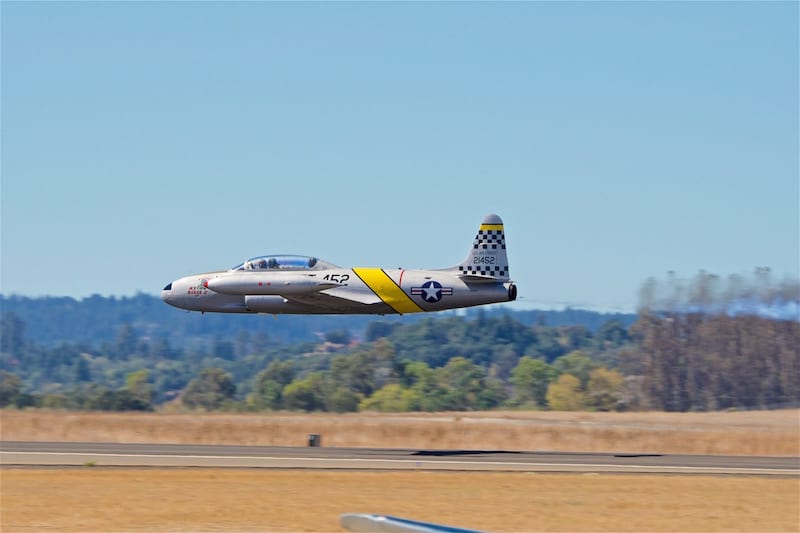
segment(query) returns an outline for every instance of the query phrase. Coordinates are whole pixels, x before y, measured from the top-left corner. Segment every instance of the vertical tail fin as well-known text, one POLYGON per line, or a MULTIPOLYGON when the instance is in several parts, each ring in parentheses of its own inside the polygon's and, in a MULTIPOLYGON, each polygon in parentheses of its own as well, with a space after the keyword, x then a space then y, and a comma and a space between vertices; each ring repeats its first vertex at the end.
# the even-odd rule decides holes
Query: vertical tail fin
POLYGON ((470 252, 464 261, 457 266, 460 275, 467 277, 475 277, 500 281, 509 281, 509 269, 503 225, 502 219, 498 215, 488 214, 482 221, 470 252))

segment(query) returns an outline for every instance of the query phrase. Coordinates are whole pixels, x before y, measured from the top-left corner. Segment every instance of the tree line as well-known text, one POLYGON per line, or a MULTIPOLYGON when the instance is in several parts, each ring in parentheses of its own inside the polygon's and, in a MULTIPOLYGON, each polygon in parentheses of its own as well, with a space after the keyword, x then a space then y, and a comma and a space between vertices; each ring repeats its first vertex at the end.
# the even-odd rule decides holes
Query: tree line
MULTIPOLYGON (((153 337, 129 324, 120 325, 114 339, 94 344, 69 342, 48 346, 27 338, 27 323, 13 312, 4 311, 0 325, 0 406, 112 410, 149 410, 171 405, 179 408, 213 410, 392 411, 426 411, 519 408, 566 410, 627 410, 649 409, 676 411, 782 407, 800 405, 800 321, 768 313, 730 312, 731 302, 720 306, 708 284, 709 276, 702 272, 662 309, 648 299, 631 325, 614 318, 593 329, 580 324, 556 326, 524 323, 507 314, 493 314, 479 310, 468 315, 427 316, 413 321, 373 320, 357 335, 347 328, 329 330, 314 341, 285 343, 267 335, 241 330, 229 337, 217 336, 181 346, 173 345, 168 337, 153 337)), ((781 305, 791 304, 792 291, 764 291, 759 306, 771 303, 779 293, 781 305)))
MULTIPOLYGON (((219 338, 232 340, 241 334, 258 336, 282 343, 295 343, 318 340, 317 333, 344 328, 357 337, 362 337, 365 330, 376 317, 355 315, 283 315, 272 321, 257 315, 202 314, 185 312, 164 304, 159 297, 141 293, 134 296, 119 297, 94 295, 80 300, 68 297, 45 296, 36 298, 13 295, 0 295, 0 309, 5 312, 11 312, 26 324, 26 335, 45 347, 52 347, 62 343, 88 344, 93 346, 114 341, 123 327, 131 326, 141 338, 168 338, 172 346, 183 348, 219 338)), ((610 319, 619 320, 628 327, 636 318, 633 313, 600 313, 581 309, 512 311, 502 306, 496 306, 482 311, 487 316, 509 314, 524 324, 546 324, 551 326, 584 325, 594 332, 610 319)), ((386 316, 381 321, 386 323, 411 323, 423 319, 421 315, 411 314, 400 316, 386 316)), ((471 316, 477 310, 466 310, 467 316, 471 316)), ((438 316, 448 316, 447 311, 438 316)))
POLYGON ((620 322, 610 321, 595 333, 583 326, 555 327, 527 326, 506 315, 494 317, 479 312, 473 319, 453 316, 426 319, 406 324, 376 320, 366 328, 364 339, 358 343, 347 329, 329 331, 317 342, 284 344, 242 331, 232 340, 217 338, 204 346, 176 348, 165 339, 144 339, 129 325, 121 327, 114 341, 94 346, 65 342, 49 349, 25 338, 26 325, 12 311, 2 314, 2 357, 0 361, 0 405, 112 410, 152 409, 173 401, 190 408, 217 409, 284 409, 350 411, 361 409, 386 410, 440 410, 485 409, 508 405, 546 407, 546 400, 521 391, 535 379, 525 373, 539 372, 541 363, 549 369, 536 379, 555 380, 563 370, 600 368, 603 356, 594 361, 586 353, 602 352, 611 361, 611 352, 625 344, 628 332, 620 322))

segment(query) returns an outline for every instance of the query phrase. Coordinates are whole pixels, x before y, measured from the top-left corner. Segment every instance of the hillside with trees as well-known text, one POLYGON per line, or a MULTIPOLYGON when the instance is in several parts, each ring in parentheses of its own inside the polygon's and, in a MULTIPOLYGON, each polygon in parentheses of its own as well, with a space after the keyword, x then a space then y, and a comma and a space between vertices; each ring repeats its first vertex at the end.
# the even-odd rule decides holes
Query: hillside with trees
MULTIPOLYGON (((73 298, 48 296, 36 298, 0 295, 0 308, 3 313, 10 312, 24 322, 26 337, 39 344, 51 347, 61 343, 73 343, 95 345, 104 342, 114 342, 122 327, 131 327, 139 337, 146 339, 168 338, 172 346, 182 347, 210 342, 215 338, 233 339, 240 335, 258 336, 273 342, 290 343, 319 340, 320 335, 332 330, 348 330, 354 338, 362 338, 366 328, 374 322, 379 321, 388 325, 411 323, 421 319, 424 315, 385 316, 380 318, 372 316, 283 315, 272 317, 258 315, 202 314, 182 311, 166 305, 158 297, 143 294, 130 297, 106 297, 95 295, 79 300, 73 298)), ((499 306, 489 308, 468 309, 462 313, 450 312, 437 313, 437 317, 479 313, 488 316, 509 314, 524 324, 543 324, 554 326, 581 324, 594 331, 608 320, 615 319, 629 326, 636 319, 636 315, 621 313, 601 313, 579 309, 515 311, 499 306)))
POLYGON ((703 273, 689 283, 647 281, 639 315, 604 315, 588 312, 589 324, 558 324, 563 315, 478 308, 466 314, 441 314, 394 318, 368 317, 228 317, 230 324, 207 315, 181 313, 161 320, 164 305, 145 295, 123 300, 93 298, 95 329, 60 339, 55 332, 79 328, 93 316, 78 304, 73 315, 62 312, 59 325, 41 325, 52 316, 42 311, 42 300, 4 299, 0 336, 0 406, 104 410, 151 410, 165 407, 202 410, 399 411, 450 411, 506 408, 603 411, 652 409, 670 411, 777 408, 800 405, 800 321, 790 313, 799 300, 791 287, 768 288, 739 283, 748 292, 734 295, 730 287, 703 273), (789 311, 789 319, 767 311, 777 308, 789 311), (194 325, 170 329, 182 320, 194 325), (249 319, 261 321, 254 328, 249 319))

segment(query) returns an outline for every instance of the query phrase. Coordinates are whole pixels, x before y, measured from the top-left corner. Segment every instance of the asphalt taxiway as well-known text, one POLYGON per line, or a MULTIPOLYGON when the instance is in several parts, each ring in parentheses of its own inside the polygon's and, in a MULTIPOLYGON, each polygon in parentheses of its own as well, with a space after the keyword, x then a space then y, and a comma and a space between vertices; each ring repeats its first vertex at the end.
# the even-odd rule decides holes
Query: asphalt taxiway
POLYGON ((675 455, 625 453, 579 453, 484 450, 428 450, 304 447, 244 446, 65 442, 22 442, 2 441, 0 445, 0 465, 31 467, 39 466, 64 467, 87 465, 115 467, 173 467, 374 470, 419 470, 620 473, 735 475, 757 475, 800 476, 800 457, 774 457, 675 455))

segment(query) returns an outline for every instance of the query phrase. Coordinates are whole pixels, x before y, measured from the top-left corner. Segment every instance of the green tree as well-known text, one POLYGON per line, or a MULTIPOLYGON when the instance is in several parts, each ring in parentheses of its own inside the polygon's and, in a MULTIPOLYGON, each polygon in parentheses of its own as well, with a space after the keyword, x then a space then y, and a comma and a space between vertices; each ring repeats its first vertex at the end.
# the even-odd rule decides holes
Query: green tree
POLYGON ((280 410, 283 406, 283 386, 276 382, 271 380, 267 380, 259 384, 257 389, 249 394, 246 401, 249 408, 259 410, 265 409, 272 410, 280 410))
POLYGON ((251 351, 256 354, 265 354, 273 343, 268 335, 263 331, 257 331, 252 337, 250 341, 251 351))
POLYGON ((336 330, 332 330, 327 332, 324 337, 326 341, 331 343, 345 345, 349 344, 351 340, 351 334, 349 330, 345 329, 340 329, 336 330))
POLYGON ((286 386, 283 390, 283 403, 285 408, 292 410, 302 410, 307 412, 321 410, 325 409, 326 385, 324 373, 320 372, 316 372, 311 374, 304 379, 294 381, 286 386))
POLYGON ((609 370, 605 368, 592 369, 586 390, 586 401, 587 405, 601 411, 608 411, 616 409, 623 396, 624 388, 624 376, 615 370, 609 370))
POLYGON ((88 408, 93 409, 113 411, 147 411, 152 410, 151 404, 145 402, 135 396, 132 391, 124 388, 115 390, 106 390, 102 392, 96 397, 90 399, 88 408))
POLYGON ((235 358, 239 359, 243 359, 250 354, 250 345, 251 337, 250 333, 246 330, 239 330, 236 335, 234 341, 234 346, 235 358))
POLYGON ((253 391, 248 395, 247 402, 249 407, 257 409, 264 409, 277 410, 283 408, 283 393, 284 387, 292 382, 296 373, 294 363, 290 360, 285 361, 274 361, 269 364, 265 370, 258 373, 254 381, 253 391))
POLYGON ((138 338, 132 326, 126 323, 120 326, 115 342, 114 351, 114 356, 119 359, 127 359, 134 355, 136 351, 138 343, 138 338))
POLYGON ((24 336, 26 326, 16 313, 7 311, 2 313, 0 317, 0 353, 7 354, 16 357, 20 356, 25 343, 24 336))
POLYGON ((500 405, 507 397, 504 389, 499 381, 488 377, 485 370, 481 367, 461 357, 453 357, 446 366, 436 371, 436 375, 440 385, 446 390, 445 403, 447 409, 457 410, 488 409, 500 405))
POLYGON ((393 374, 395 353, 393 345, 387 339, 380 339, 370 346, 359 348, 349 355, 335 357, 331 362, 330 374, 333 382, 339 385, 365 397, 369 396, 376 390, 389 381, 393 374))
POLYGON ((150 381, 150 372, 146 369, 141 369, 126 375, 126 384, 125 389, 130 392, 132 396, 143 404, 152 407, 152 403, 155 395, 154 388, 150 381))
POLYGON ((283 386, 287 385, 294 380, 296 373, 295 364, 290 360, 284 361, 274 361, 269 364, 265 370, 258 374, 256 380, 259 382, 273 381, 283 386))
POLYGON ((64 394, 46 394, 41 397, 39 406, 45 409, 64 409, 75 408, 64 394))
POLYGON ((354 412, 358 410, 359 404, 363 397, 351 390, 343 387, 338 387, 327 393, 325 402, 327 411, 342 413, 345 412, 354 412))
POLYGON ((609 347, 619 347, 628 341, 630 337, 627 330, 620 320, 611 320, 602 325, 595 335, 595 340, 598 345, 598 348, 603 349, 609 347))
POLYGON ((419 361, 406 361, 402 369, 401 381, 408 387, 420 385, 423 392, 428 392, 435 386, 436 380, 434 371, 429 367, 427 363, 419 361))
POLYGON ((425 411, 432 412, 446 409, 447 395, 447 390, 437 382, 436 372, 423 362, 406 362, 402 370, 402 381, 411 392, 408 398, 409 405, 407 410, 416 411, 425 411))
POLYGON ((413 404, 415 403, 414 392, 401 386, 400 384, 393 383, 386 385, 377 391, 371 396, 362 400, 359 406, 359 410, 364 411, 395 412, 403 412, 413 410, 413 404))
POLYGON ((549 385, 556 377, 558 373, 554 368, 543 361, 526 356, 521 358, 516 367, 511 371, 511 382, 514 387, 513 404, 518 405, 532 404, 540 408, 545 408, 547 404, 547 390, 549 385))
POLYGON ((212 351, 213 356, 222 359, 230 361, 234 359, 234 347, 233 343, 218 336, 214 340, 213 344, 212 351))
POLYGON ((165 338, 159 338, 149 344, 148 357, 155 360, 164 360, 179 359, 179 350, 174 350, 170 345, 169 341, 165 338))
POLYGON ((534 329, 537 340, 535 347, 535 353, 543 355, 547 363, 551 363, 555 360, 569 351, 559 342, 557 329, 550 327, 539 326, 534 329))
POLYGON ((365 334, 365 340, 368 342, 372 342, 382 338, 389 337, 394 331, 399 324, 396 322, 376 321, 368 324, 365 334))
POLYGON ((22 391, 22 380, 16 375, 6 371, 0 370, 0 407, 4 407, 15 403, 22 391))
POLYGON ((74 371, 75 369, 75 381, 80 382, 78 383, 91 381, 91 374, 89 365, 87 359, 82 355, 75 359, 74 371))
POLYGON ((550 409, 558 411, 576 411, 584 408, 584 393, 581 391, 580 380, 572 374, 562 374, 557 380, 549 385, 547 392, 547 401, 550 409))
POLYGON ((192 380, 187 386, 182 395, 182 403, 191 408, 201 408, 207 410, 213 410, 221 408, 225 403, 233 399, 236 391, 231 375, 220 368, 213 367, 203 369, 198 377, 192 380))
POLYGON ((575 350, 555 360, 552 366, 559 374, 570 374, 578 378, 582 387, 585 387, 589 380, 591 371, 600 366, 590 358, 583 351, 575 350))
POLYGON ((592 338, 591 331, 585 326, 581 324, 578 324, 559 328, 564 342, 568 349, 572 351, 578 350, 591 344, 592 338))

